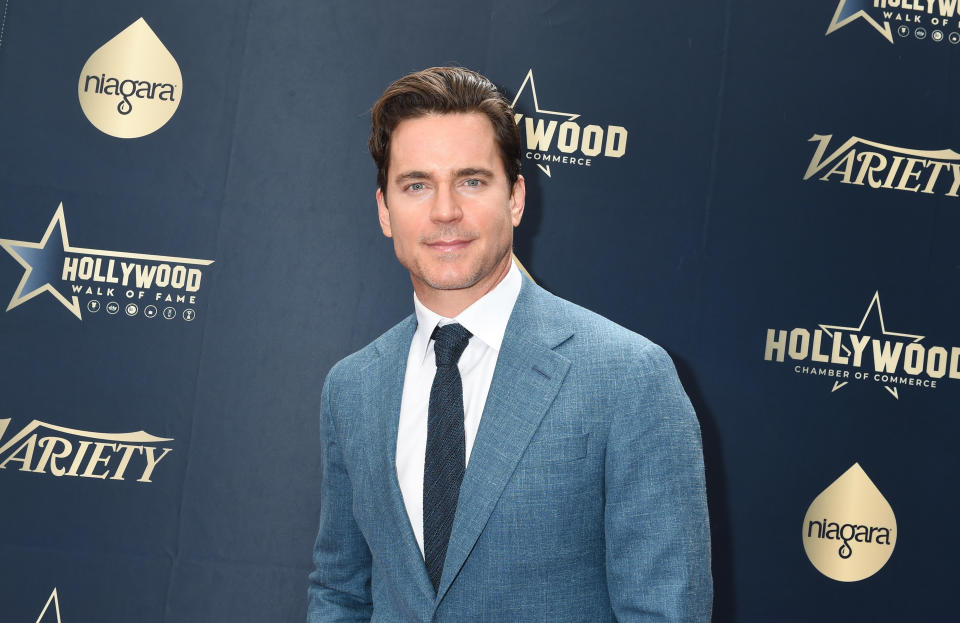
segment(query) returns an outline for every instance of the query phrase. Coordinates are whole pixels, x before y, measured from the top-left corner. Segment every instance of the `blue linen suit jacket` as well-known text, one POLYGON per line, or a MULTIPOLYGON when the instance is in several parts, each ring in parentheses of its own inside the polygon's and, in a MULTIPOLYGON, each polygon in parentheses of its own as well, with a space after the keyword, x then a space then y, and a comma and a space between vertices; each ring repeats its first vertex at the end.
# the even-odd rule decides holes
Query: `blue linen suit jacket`
POLYGON ((320 523, 308 596, 308 623, 351 621, 404 622, 499 622, 709 621, 712 603, 709 532, 699 425, 668 355, 655 344, 589 311, 554 296, 525 279, 509 321, 461 491, 439 588, 434 592, 408 518, 396 475, 395 460, 398 422, 407 356, 417 319, 411 315, 362 350, 340 361, 329 373, 321 394, 322 466, 320 523))

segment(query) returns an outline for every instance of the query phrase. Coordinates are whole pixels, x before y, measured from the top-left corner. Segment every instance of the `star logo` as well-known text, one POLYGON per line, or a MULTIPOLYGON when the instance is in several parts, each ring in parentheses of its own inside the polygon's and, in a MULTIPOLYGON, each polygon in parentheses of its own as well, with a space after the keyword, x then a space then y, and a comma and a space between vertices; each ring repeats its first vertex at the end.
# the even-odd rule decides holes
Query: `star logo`
POLYGON ((884 21, 883 26, 868 13, 867 9, 870 4, 870 0, 840 0, 835 13, 825 34, 828 35, 858 19, 862 18, 872 26, 892 44, 894 42, 893 36, 889 22, 884 21))
MULTIPOLYGON (((511 103, 511 107, 515 109, 517 103, 520 99, 525 89, 529 86, 534 108, 534 112, 538 114, 549 115, 564 117, 571 121, 580 117, 579 114, 568 113, 543 109, 540 107, 532 68, 530 68, 527 73, 516 95, 511 103)), ((536 164, 548 177, 551 177, 550 165, 546 165, 536 164)))
POLYGON ((61 623, 61 616, 59 608, 59 603, 56 586, 54 588, 43 609, 34 623, 61 623), (50 608, 53 604, 53 610, 50 617, 44 618, 50 608), (53 614, 57 617, 53 620, 53 614))
MULTIPOLYGON (((829 337, 833 338, 833 331, 843 331, 849 333, 862 333, 874 309, 879 322, 879 327, 882 335, 909 339, 912 343, 920 342, 925 336, 889 331, 886 328, 878 291, 876 291, 871 300, 858 326, 827 325, 823 324, 819 325, 829 337)), ((899 399, 897 388, 887 385, 883 386, 895 399, 899 399)), ((831 393, 836 391, 849 383, 835 381, 831 393)), ((847 356, 851 354, 847 346, 841 346, 847 356)))
POLYGON ((40 241, 36 243, 5 239, 0 239, 0 246, 5 250, 24 267, 25 272, 6 309, 8 311, 45 292, 50 294, 67 308, 77 319, 82 319, 78 297, 63 294, 54 284, 60 281, 60 271, 63 265, 63 259, 66 253, 75 250, 70 247, 61 202, 40 241))
MULTIPOLYGON (((214 260, 208 260, 76 247, 70 244, 65 223, 63 203, 60 203, 44 234, 39 242, 35 242, 7 239, 0 239, 0 246, 24 268, 24 273, 6 309, 7 312, 44 293, 50 294, 78 319, 82 320, 81 305, 75 293, 82 292, 77 285, 71 291, 64 292, 67 271, 65 259, 69 256, 82 256, 81 264, 94 258, 112 258, 126 260, 139 260, 154 263, 170 263, 183 265, 206 266, 212 264, 214 260)), ((100 302, 88 302, 88 311, 94 313, 100 310, 100 302)), ((111 308, 108 302, 107 311, 112 314, 111 308)))

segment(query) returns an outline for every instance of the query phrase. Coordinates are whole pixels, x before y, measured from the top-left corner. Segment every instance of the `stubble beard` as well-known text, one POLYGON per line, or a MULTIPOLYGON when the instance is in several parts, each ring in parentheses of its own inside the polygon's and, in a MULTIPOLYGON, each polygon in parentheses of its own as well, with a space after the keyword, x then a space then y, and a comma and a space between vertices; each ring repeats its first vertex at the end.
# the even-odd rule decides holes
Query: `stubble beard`
MULTIPOLYGON (((494 273, 501 264, 505 257, 509 256, 512 249, 512 240, 508 240, 506 244, 500 249, 493 260, 489 263, 480 262, 470 271, 466 277, 458 278, 453 281, 434 278, 425 271, 418 264, 418 277, 430 288, 436 290, 457 290, 470 288, 477 284, 485 277, 494 273)), ((456 262, 458 258, 451 258, 450 262, 456 262)))

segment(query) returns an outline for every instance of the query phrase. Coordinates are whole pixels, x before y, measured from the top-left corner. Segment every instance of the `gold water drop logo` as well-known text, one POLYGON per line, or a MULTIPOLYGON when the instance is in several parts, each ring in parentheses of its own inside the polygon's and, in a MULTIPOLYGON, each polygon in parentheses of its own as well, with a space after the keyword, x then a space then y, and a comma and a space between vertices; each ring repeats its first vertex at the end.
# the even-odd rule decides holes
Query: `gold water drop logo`
POLYGON ((93 125, 106 134, 120 138, 138 138, 154 132, 167 123, 177 110, 182 94, 182 75, 177 62, 142 17, 92 53, 80 73, 78 88, 79 101, 84 114, 93 125))
POLYGON ((892 554, 896 541, 896 521, 892 507, 857 462, 816 498, 810 506, 803 521, 803 545, 809 560, 818 571, 834 580, 845 582, 859 581, 873 575, 885 565, 892 554))

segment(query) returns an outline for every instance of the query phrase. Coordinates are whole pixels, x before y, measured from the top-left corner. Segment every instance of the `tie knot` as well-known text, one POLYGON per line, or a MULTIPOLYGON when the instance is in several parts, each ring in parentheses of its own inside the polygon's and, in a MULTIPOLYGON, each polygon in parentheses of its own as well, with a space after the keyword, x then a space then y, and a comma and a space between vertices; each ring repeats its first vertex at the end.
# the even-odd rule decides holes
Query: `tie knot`
POLYGON ((460 324, 450 324, 439 326, 435 328, 431 337, 436 341, 434 348, 437 367, 456 365, 465 348, 472 334, 460 324))

